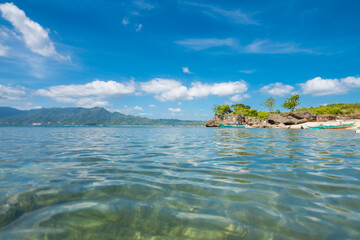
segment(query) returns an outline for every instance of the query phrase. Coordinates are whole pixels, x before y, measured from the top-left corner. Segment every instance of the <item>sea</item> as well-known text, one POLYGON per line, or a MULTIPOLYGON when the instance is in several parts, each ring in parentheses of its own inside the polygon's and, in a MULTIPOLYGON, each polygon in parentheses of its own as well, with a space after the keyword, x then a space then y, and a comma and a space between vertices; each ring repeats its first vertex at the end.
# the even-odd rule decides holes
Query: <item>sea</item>
POLYGON ((233 129, 194 127, 0 127, 0 240, 27 239, 70 239, 89 239, 104 240, 109 239, 150 240, 187 239, 202 240, 223 239, 227 240, 250 239, 260 240, 297 239, 316 240, 327 239, 360 239, 360 135, 351 130, 233 129))

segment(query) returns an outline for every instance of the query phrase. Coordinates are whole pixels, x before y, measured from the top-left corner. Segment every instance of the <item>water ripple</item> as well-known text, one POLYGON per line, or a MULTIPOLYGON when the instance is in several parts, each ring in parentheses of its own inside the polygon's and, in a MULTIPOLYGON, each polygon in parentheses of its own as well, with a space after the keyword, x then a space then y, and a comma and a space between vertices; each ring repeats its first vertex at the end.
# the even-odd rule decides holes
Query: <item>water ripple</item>
POLYGON ((337 130, 312 131, 307 130, 253 129, 215 129, 178 127, 168 128, 146 127, 59 127, 9 128, 0 128, 0 239, 228 239, 360 239, 360 211, 360 137, 351 131, 337 130))

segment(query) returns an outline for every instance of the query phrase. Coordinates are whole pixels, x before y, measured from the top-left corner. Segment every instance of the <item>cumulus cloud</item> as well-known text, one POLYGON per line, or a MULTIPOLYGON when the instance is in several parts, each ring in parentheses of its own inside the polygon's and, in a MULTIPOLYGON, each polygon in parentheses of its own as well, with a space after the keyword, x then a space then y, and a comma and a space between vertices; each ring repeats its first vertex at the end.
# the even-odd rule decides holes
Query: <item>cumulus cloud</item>
POLYGON ((99 106, 100 107, 104 107, 109 105, 108 101, 104 101, 105 98, 111 98, 118 97, 135 92, 135 83, 131 81, 127 83, 120 83, 113 81, 106 81, 95 80, 95 81, 82 85, 61 85, 49 87, 48 89, 40 89, 36 91, 36 94, 42 96, 49 97, 59 102, 66 103, 74 103, 78 106, 91 107, 99 106))
POLYGON ((286 85, 282 83, 278 82, 277 82, 265 86, 260 89, 260 91, 271 95, 280 96, 284 96, 290 94, 291 94, 294 89, 294 87, 290 85, 286 85))
POLYGON ((168 111, 174 113, 178 113, 182 111, 180 108, 168 108, 168 111))
POLYGON ((229 101, 235 102, 239 102, 246 98, 248 98, 251 96, 247 94, 239 95, 241 94, 236 94, 238 95, 235 95, 229 98, 231 100, 229 101))
POLYGON ((156 78, 149 81, 141 84, 141 90, 147 93, 155 94, 155 98, 160 101, 192 100, 196 98, 202 98, 206 97, 210 95, 214 95, 222 97, 227 96, 238 94, 246 92, 248 88, 246 82, 242 81, 244 80, 233 82, 228 82, 209 84, 204 84, 200 82, 193 82, 190 87, 185 87, 182 83, 178 81, 173 79, 168 79, 156 78))
POLYGON ((156 105, 152 104, 148 106, 152 108, 156 107, 156 105))
POLYGON ((48 35, 49 30, 45 29, 38 23, 32 20, 25 15, 25 12, 12 3, 4 3, 0 5, 0 10, 2 13, 2 17, 11 23, 16 30, 21 33, 22 39, 27 47, 33 52, 42 56, 49 57, 54 57, 60 59, 64 59, 69 58, 58 54, 55 48, 54 44, 50 39, 48 35))
POLYGON ((310 94, 314 96, 334 95, 339 94, 345 94, 351 90, 355 88, 360 88, 360 77, 348 77, 340 79, 324 79, 320 77, 316 77, 316 78, 309 80, 304 83, 300 84, 303 93, 306 94, 310 94))
POLYGON ((4 45, 0 43, 0 56, 4 56, 3 57, 8 55, 8 53, 9 47, 5 46, 4 45))
POLYGON ((126 115, 130 115, 145 116, 149 115, 151 114, 145 113, 143 112, 143 108, 139 106, 132 107, 130 106, 124 105, 123 108, 115 110, 117 112, 119 112, 126 115))
POLYGON ((193 74, 192 73, 189 69, 188 67, 182 67, 182 71, 185 73, 189 74, 193 74))
POLYGON ((19 100, 23 98, 26 94, 25 88, 21 86, 12 87, 10 86, 5 86, 0 84, 0 101, 3 100, 19 100))
POLYGON ((139 111, 143 111, 143 108, 139 106, 135 106, 134 109, 134 110, 139 111))
POLYGON ((211 38, 207 39, 187 39, 179 41, 176 41, 177 44, 182 45, 191 49, 199 51, 200 50, 204 50, 209 48, 218 47, 231 47, 233 48, 237 46, 237 40, 236 40, 232 38, 219 39, 215 38, 211 38))
POLYGON ((135 92, 135 85, 133 81, 126 83, 119 83, 115 81, 107 81, 107 82, 99 80, 94 81, 83 85, 63 85, 53 86, 47 89, 41 89, 37 91, 38 95, 50 97, 54 98, 57 97, 82 97, 95 96, 104 98, 113 97, 129 94, 135 92))

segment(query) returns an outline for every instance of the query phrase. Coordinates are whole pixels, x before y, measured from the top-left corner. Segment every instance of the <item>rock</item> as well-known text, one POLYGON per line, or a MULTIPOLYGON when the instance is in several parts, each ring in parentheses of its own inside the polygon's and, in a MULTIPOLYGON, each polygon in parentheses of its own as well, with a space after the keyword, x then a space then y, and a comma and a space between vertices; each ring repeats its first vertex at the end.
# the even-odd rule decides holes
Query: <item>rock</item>
POLYGON ((279 114, 271 113, 268 116, 268 122, 271 124, 277 124, 277 125, 281 124, 288 125, 292 125, 299 124, 311 121, 316 121, 316 119, 317 115, 309 112, 308 111, 305 111, 301 112, 295 112, 283 113, 279 114))
POLYGON ((278 114, 274 113, 270 113, 269 115, 268 113, 268 122, 271 124, 279 124, 292 125, 297 124, 298 120, 295 118, 291 116, 287 113, 278 114))
POLYGON ((289 115, 297 119, 305 120, 308 121, 312 121, 316 120, 317 115, 312 113, 308 111, 303 111, 301 112, 290 112, 289 115))
POLYGON ((317 121, 321 122, 332 121, 333 121, 337 119, 337 115, 329 114, 326 114, 322 115, 318 115, 317 117, 317 121))
POLYGON ((352 119, 360 119, 360 114, 349 114, 347 117, 347 118, 352 119))
POLYGON ((204 124, 206 125, 204 126, 209 127, 219 127, 220 125, 220 123, 215 120, 210 120, 204 124))

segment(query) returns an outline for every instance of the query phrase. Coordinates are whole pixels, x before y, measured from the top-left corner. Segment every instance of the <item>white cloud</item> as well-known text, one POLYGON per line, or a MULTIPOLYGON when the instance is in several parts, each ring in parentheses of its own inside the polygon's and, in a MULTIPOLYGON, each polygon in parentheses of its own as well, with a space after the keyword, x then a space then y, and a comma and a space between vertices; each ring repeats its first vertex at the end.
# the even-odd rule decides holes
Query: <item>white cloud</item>
POLYGON ((185 73, 189 74, 193 74, 192 73, 189 69, 188 67, 182 67, 182 71, 185 73))
POLYGON ((5 100, 19 100, 21 99, 26 95, 25 88, 21 86, 12 87, 10 86, 5 86, 0 84, 0 101, 5 100))
MULTIPOLYGON (((307 54, 315 53, 310 49, 302 48, 297 44, 290 42, 274 42, 268 39, 262 40, 256 40, 251 43, 247 45, 240 45, 237 39, 231 38, 220 39, 214 38, 208 39, 187 39, 174 42, 176 43, 197 51, 203 50, 216 47, 231 47, 234 52, 238 53, 242 53, 265 54, 279 54, 302 53, 309 53, 307 54)), ((240 72, 249 73, 254 72, 250 70, 244 71, 238 71, 240 72)))
POLYGON ((135 85, 133 81, 126 83, 119 83, 114 81, 110 81, 104 82, 106 81, 95 80, 95 81, 82 85, 63 85, 53 86, 47 89, 39 89, 37 92, 38 95, 54 98, 57 97, 85 97, 94 96, 104 98, 115 97, 127 94, 134 93, 135 91, 135 85))
POLYGON ((149 3, 142 0, 137 0, 133 2, 135 3, 134 4, 141 9, 147 10, 151 10, 151 9, 155 8, 155 6, 149 3))
POLYGON ((191 83, 191 87, 189 88, 185 86, 180 82, 176 80, 169 79, 156 78, 152 80, 147 82, 141 83, 141 90, 147 93, 155 94, 155 98, 160 101, 192 100, 196 98, 202 98, 206 97, 210 95, 216 95, 222 97, 237 94, 243 93, 247 91, 247 84, 243 80, 234 82, 228 82, 209 84, 204 84, 200 82, 195 82, 191 83))
POLYGON ((111 105, 106 101, 100 99, 87 97, 85 98, 83 98, 75 99, 74 103, 79 107, 91 108, 96 107, 107 107, 111 105))
POLYGON ((182 111, 180 108, 168 108, 168 111, 174 113, 178 113, 182 111))
POLYGON ((8 53, 9 47, 5 46, 0 43, 0 56, 4 56, 3 57, 8 55, 8 53))
POLYGON ((252 69, 248 70, 239 70, 238 72, 242 73, 249 74, 256 72, 256 70, 255 69, 252 69))
POLYGON ((156 107, 156 105, 152 104, 148 106, 152 108, 156 107))
POLYGON ((141 24, 136 24, 136 32, 138 32, 142 29, 143 25, 141 24))
POLYGON ((135 106, 134 109, 134 110, 139 111, 143 111, 143 108, 139 106, 135 106))
POLYGON ((343 83, 350 88, 360 88, 360 77, 347 77, 342 79, 341 80, 342 84, 343 83))
POLYGON ((204 50, 209 48, 218 47, 223 47, 223 46, 235 48, 238 44, 236 39, 231 38, 219 39, 215 38, 211 38, 209 39, 187 39, 180 41, 176 41, 177 44, 182 45, 191 49, 196 50, 204 50))
POLYGON ((130 22, 128 18, 126 17, 125 16, 122 20, 122 24, 124 25, 128 25, 130 22))
POLYGON ((278 96, 284 96, 290 94, 291 94, 294 89, 294 87, 290 85, 286 85, 282 83, 278 82, 277 82, 265 86, 260 89, 260 91, 271 95, 278 96))
POLYGON ((36 109, 40 109, 43 107, 38 105, 33 105, 33 103, 27 102, 23 103, 25 102, 21 103, 21 106, 14 106, 14 108, 21 110, 27 110, 36 109))
POLYGON ((58 102, 65 103, 70 103, 78 105, 76 106, 89 107, 94 107, 96 106, 103 107, 110 106, 108 102, 103 99, 108 98, 113 98, 118 97, 135 92, 135 83, 131 81, 127 83, 119 83, 114 81, 110 81, 106 82, 104 81, 96 80, 92 82, 82 85, 61 85, 49 87, 48 89, 40 89, 36 91, 36 94, 42 96, 49 97, 53 99, 58 102))
POLYGON ((231 100, 229 101, 235 102, 239 102, 246 98, 248 98, 251 96, 247 94, 239 95, 241 94, 236 94, 238 95, 235 95, 229 98, 231 100))
POLYGON ((139 106, 132 107, 125 105, 124 105, 122 109, 118 109, 113 111, 119 112, 126 115, 130 115, 145 116, 149 116, 152 114, 145 113, 143 112, 143 108, 139 106))
POLYGON ((268 39, 264 39, 266 40, 256 40, 252 43, 244 47, 244 48, 240 50, 247 53, 259 53, 272 54, 276 54, 281 53, 279 54, 294 53, 312 53, 314 52, 310 49, 306 49, 302 48, 297 44, 289 42, 274 42, 268 39))
POLYGON ((70 57, 65 57, 58 54, 54 46, 54 44, 50 39, 48 35, 49 30, 43 28, 39 23, 35 22, 26 16, 24 11, 20 9, 12 3, 5 3, 0 5, 0 10, 2 13, 2 17, 11 23, 17 31, 21 33, 23 41, 24 41, 26 46, 33 52, 42 56, 49 57, 54 57, 60 59, 65 59, 70 57))
POLYGON ((337 94, 345 94, 351 90, 355 88, 360 88, 360 77, 348 77, 340 79, 323 79, 320 77, 316 77, 316 78, 309 80, 302 84, 298 84, 301 86, 303 94, 310 94, 314 96, 334 95, 337 94))
POLYGON ((197 7, 202 8, 204 13, 214 18, 222 18, 230 21, 235 23, 247 25, 254 24, 258 24, 255 20, 251 19, 250 14, 245 14, 242 10, 238 9, 232 10, 226 10, 216 6, 191 2, 183 2, 181 3, 197 7))

